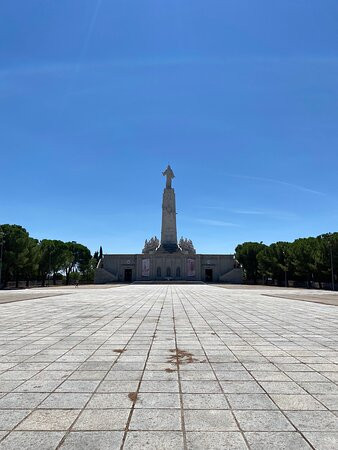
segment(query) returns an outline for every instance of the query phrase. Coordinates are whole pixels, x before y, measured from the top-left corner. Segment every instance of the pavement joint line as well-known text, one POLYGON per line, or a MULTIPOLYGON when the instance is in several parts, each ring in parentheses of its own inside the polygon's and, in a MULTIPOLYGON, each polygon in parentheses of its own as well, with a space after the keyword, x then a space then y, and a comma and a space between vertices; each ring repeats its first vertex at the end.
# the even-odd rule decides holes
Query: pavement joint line
MULTIPOLYGON (((153 344, 160 319, 163 309, 165 300, 166 292, 165 290, 163 301, 160 312, 158 316, 149 347, 144 365, 143 367, 141 376, 136 390, 136 394, 138 395, 143 378, 146 367, 153 344)), ((131 421, 135 409, 135 405, 137 401, 137 396, 136 401, 132 403, 130 411, 125 428, 120 449, 122 450, 124 448, 125 442, 131 421)), ((161 295, 163 291, 163 287, 159 291, 158 297, 156 298, 154 303, 148 312, 148 314, 144 316, 142 323, 153 307, 158 299, 161 295)), ((138 328, 133 335, 137 332, 138 328)))
POLYGON ((181 417, 181 424, 183 436, 183 444, 184 450, 188 449, 187 448, 187 440, 185 422, 184 411, 183 396, 181 378, 180 369, 180 365, 178 359, 177 351, 178 347, 177 336, 177 330, 175 320, 175 307, 174 302, 173 289, 171 288, 172 310, 173 325, 175 340, 176 355, 177 363, 178 382, 179 388, 180 407, 181 417))

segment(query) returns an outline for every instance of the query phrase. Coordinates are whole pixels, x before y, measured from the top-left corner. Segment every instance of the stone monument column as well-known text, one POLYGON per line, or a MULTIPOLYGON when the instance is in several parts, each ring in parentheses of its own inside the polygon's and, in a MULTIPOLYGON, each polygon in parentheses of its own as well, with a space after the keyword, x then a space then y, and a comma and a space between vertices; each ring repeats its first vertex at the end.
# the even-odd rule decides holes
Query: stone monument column
POLYGON ((166 186, 163 193, 162 210, 162 217, 161 240, 160 251, 174 252, 179 250, 177 243, 176 213, 176 209, 175 194, 174 190, 171 185, 172 180, 175 176, 169 164, 167 168, 163 173, 164 176, 166 176, 166 186))

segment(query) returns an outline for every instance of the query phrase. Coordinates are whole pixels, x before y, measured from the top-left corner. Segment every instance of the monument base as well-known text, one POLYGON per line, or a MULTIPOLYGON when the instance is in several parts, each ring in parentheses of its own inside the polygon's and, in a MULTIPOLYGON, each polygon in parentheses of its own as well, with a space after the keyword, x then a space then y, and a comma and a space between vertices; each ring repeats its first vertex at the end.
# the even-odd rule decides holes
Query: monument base
POLYGON ((149 254, 104 254, 98 264, 95 274, 95 283, 100 284, 115 282, 124 282, 131 283, 135 281, 142 282, 161 282, 165 283, 186 282, 200 282, 213 283, 225 282, 233 284, 242 282, 243 273, 241 268, 238 267, 233 255, 216 255, 208 254, 206 255, 193 253, 187 254, 181 251, 170 253, 167 251, 156 251, 149 254))
POLYGON ((181 250, 177 244, 169 243, 161 243, 161 244, 156 251, 158 253, 172 253, 181 252, 181 250))

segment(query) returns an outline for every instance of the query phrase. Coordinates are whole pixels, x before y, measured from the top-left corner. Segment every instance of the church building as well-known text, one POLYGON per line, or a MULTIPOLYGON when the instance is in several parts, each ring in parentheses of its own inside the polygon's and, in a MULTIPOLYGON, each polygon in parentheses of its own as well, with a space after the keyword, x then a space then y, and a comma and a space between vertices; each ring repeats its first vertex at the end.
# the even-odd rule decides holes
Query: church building
POLYGON ((175 191, 172 186, 172 181, 174 174, 169 164, 163 174, 166 178, 166 186, 163 193, 161 239, 159 240, 156 236, 146 241, 141 254, 104 254, 98 263, 95 273, 95 283, 99 284, 117 282, 199 282, 242 283, 242 270, 232 254, 225 255, 219 254, 197 254, 191 240, 181 238, 178 242, 177 236, 175 191))

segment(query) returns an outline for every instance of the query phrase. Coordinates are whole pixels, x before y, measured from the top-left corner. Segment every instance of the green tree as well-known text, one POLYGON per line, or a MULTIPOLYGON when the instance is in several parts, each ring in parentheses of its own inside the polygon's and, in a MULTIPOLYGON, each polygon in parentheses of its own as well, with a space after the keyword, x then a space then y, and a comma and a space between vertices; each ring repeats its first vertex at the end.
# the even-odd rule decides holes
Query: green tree
POLYGON ((258 279, 260 275, 258 265, 257 257, 258 253, 264 249, 267 246, 261 242, 245 242, 237 246, 235 250, 235 255, 237 260, 243 267, 246 279, 249 281, 253 281, 256 285, 258 279))
POLYGON ((40 259, 40 255, 39 240, 29 237, 28 245, 27 250, 28 248, 28 256, 27 261, 23 268, 21 273, 22 277, 26 280, 26 287, 28 287, 31 280, 37 279, 40 259))
POLYGON ((45 285, 47 275, 52 275, 54 286, 56 283, 57 274, 65 268, 72 256, 67 247, 66 243, 59 240, 49 240, 45 239, 40 242, 40 265, 39 263, 41 277, 42 279, 42 284, 45 285))
POLYGON ((315 275, 317 271, 318 267, 316 263, 318 259, 316 261, 316 253, 318 250, 318 240, 312 236, 308 238, 304 238, 296 239, 291 245, 291 261, 296 279, 297 277, 301 280, 306 281, 308 287, 311 287, 311 282, 315 279, 315 275))
POLYGON ((89 249, 83 245, 73 241, 65 243, 66 248, 68 252, 67 260, 64 266, 65 276, 66 274, 66 283, 68 286, 70 279, 70 275, 74 270, 78 270, 82 275, 88 269, 89 263, 91 259, 91 253, 89 249))
POLYGON ((20 276, 27 268, 29 264, 30 250, 30 238, 28 232, 22 227, 18 225, 13 225, 5 224, 0 226, 3 233, 4 246, 3 244, 3 253, 2 274, 5 287, 9 281, 13 279, 16 283, 16 287, 18 287, 20 276))
POLYGON ((316 271, 319 283, 323 281, 328 282, 332 282, 332 268, 333 270, 333 276, 336 280, 336 276, 338 267, 338 233, 336 232, 334 233, 328 233, 320 235, 317 238, 318 243, 317 246, 317 250, 315 254, 316 271))
POLYGON ((95 270, 97 266, 97 261, 93 256, 89 262, 87 268, 82 272, 81 276, 81 280, 87 283, 93 283, 94 281, 95 270))
POLYGON ((283 284, 288 285, 288 280, 292 268, 291 261, 291 244, 288 242, 279 241, 281 242, 274 243, 269 246, 264 248, 258 253, 257 258, 259 270, 265 277, 270 277, 274 280, 277 280, 278 284, 283 284))
POLYGON ((93 255, 93 257, 96 261, 98 264, 99 258, 99 252, 97 251, 95 251, 93 255))

